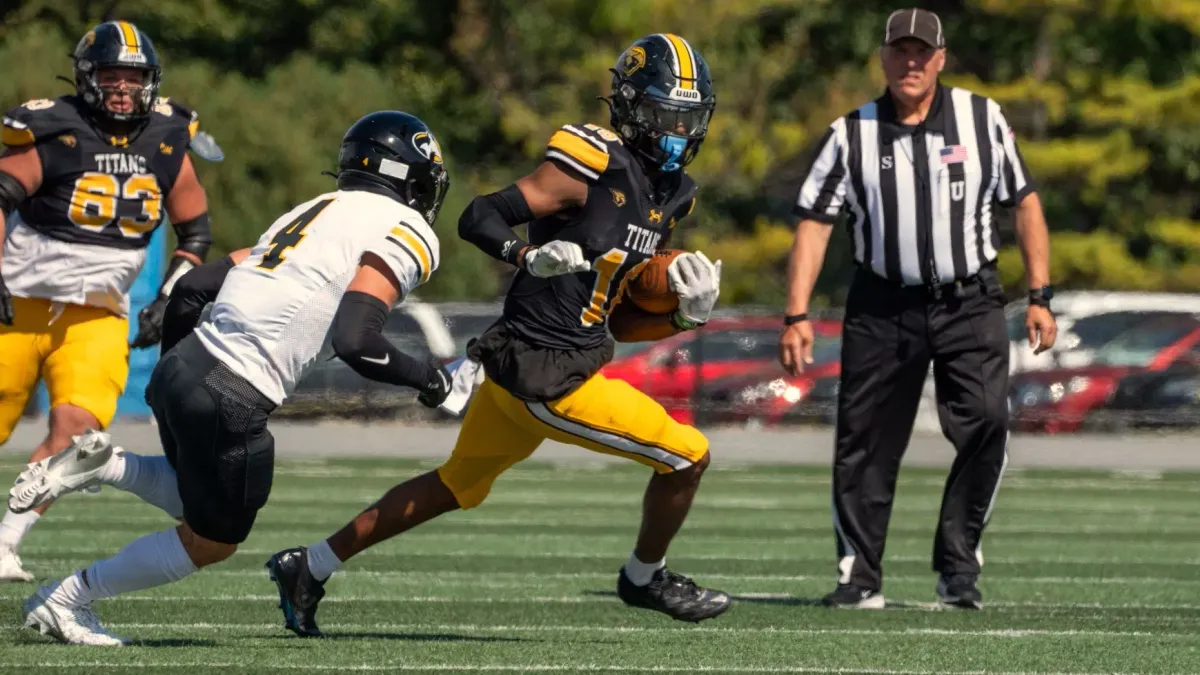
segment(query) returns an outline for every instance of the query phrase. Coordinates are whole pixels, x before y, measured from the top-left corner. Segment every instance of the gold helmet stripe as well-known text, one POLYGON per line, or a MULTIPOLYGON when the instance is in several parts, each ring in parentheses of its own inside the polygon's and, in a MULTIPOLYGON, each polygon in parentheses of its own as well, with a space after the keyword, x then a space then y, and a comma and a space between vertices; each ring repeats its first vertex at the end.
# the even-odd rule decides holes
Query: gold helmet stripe
POLYGON ((116 23, 120 31, 122 37, 122 41, 127 51, 133 53, 140 53, 140 46, 137 31, 130 23, 123 21, 117 21, 116 23))
POLYGON ((679 88, 692 90, 696 89, 696 77, 694 56, 691 48, 687 41, 674 34, 664 34, 663 36, 669 44, 677 62, 680 78, 679 88))

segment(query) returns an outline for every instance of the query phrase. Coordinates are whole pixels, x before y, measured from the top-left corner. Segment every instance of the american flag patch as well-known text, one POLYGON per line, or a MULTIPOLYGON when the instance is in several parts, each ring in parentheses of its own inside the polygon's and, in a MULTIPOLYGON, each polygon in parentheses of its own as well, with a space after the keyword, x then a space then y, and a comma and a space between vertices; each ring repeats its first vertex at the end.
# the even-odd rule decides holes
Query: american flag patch
POLYGON ((940 157, 942 165, 965 162, 967 159, 967 148, 963 145, 953 145, 944 147, 940 151, 940 157))

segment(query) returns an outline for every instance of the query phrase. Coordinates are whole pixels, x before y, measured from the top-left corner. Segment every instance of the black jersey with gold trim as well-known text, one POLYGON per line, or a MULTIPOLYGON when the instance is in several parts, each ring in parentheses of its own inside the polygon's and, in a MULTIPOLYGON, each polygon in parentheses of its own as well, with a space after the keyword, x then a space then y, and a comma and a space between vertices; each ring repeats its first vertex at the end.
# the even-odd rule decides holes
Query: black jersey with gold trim
POLYGON ((593 271, 545 278, 534 277, 522 269, 515 275, 505 300, 504 319, 514 334, 531 346, 559 350, 593 349, 608 340, 605 324, 608 314, 622 294, 626 284, 658 249, 664 248, 677 221, 689 213, 694 204, 696 185, 683 171, 673 172, 673 183, 654 189, 641 167, 616 134, 604 128, 591 124, 562 126, 549 140, 544 158, 555 161, 586 178, 589 187, 585 206, 533 221, 529 225, 529 242, 536 246, 560 239, 578 244, 593 265, 593 271))
POLYGON ((94 124, 89 110, 79 96, 71 95, 52 99, 34 99, 5 113, 0 131, 0 139, 8 147, 35 146, 42 164, 42 185, 17 208, 23 223, 45 235, 63 241, 128 249, 144 248, 165 216, 164 199, 178 177, 191 140, 198 128, 197 113, 167 98, 158 98, 148 119, 127 135, 107 134, 94 124))

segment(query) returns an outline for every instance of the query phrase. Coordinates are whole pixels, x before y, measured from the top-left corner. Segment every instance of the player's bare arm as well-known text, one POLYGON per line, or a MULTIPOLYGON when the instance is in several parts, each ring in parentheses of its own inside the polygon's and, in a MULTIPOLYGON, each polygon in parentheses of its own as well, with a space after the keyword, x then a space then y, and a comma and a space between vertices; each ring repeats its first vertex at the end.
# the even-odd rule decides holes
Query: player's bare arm
POLYGON ((422 403, 429 407, 437 407, 449 392, 450 380, 439 364, 419 360, 401 352, 382 333, 390 309, 402 300, 402 285, 390 268, 378 255, 366 253, 340 304, 331 329, 332 345, 337 356, 353 370, 367 379, 417 389, 422 403))
POLYGON ((498 192, 477 197, 464 212, 459 222, 459 235, 492 257, 527 270, 537 277, 586 271, 591 268, 577 244, 554 240, 540 247, 531 245, 513 232, 514 227, 573 208, 585 206, 589 187, 583 178, 551 161, 545 161, 531 173, 498 192))
POLYGON ((165 272, 163 283, 155 300, 138 313, 139 331, 130 347, 137 348, 150 346, 161 342, 163 331, 162 326, 166 309, 173 287, 188 271, 202 264, 212 243, 212 239, 206 194, 199 180, 190 157, 185 157, 176 181, 166 196, 166 211, 177 237, 178 243, 165 272))
MULTIPOLYGON (((2 255, 4 236, 7 226, 5 220, 7 214, 16 210, 30 194, 34 193, 40 187, 42 180, 42 171, 41 162, 33 145, 16 148, 9 148, 0 158, 0 265, 2 265, 2 255)), ((12 325, 14 317, 10 293, 0 276, 0 323, 12 325)))

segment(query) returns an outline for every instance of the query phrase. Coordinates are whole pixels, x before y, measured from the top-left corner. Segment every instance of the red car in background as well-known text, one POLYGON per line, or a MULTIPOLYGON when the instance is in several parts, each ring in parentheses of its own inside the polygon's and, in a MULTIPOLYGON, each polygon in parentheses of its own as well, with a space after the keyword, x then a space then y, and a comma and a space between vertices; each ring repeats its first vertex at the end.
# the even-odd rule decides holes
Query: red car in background
POLYGON ((1087 367, 1026 372, 1012 377, 1010 383, 1010 401, 1012 426, 1015 430, 1051 433, 1074 432, 1080 429, 1089 413, 1106 403, 1122 377, 1133 372, 1160 372, 1177 363, 1200 364, 1200 320, 1188 313, 1161 316, 1125 331, 1099 349, 1092 364, 1087 367))
MULTIPOLYGON (((615 357, 601 372, 606 377, 624 380, 662 404, 673 418, 682 423, 694 424, 693 396, 705 383, 732 375, 762 371, 773 368, 782 374, 782 369, 778 364, 778 340, 782 324, 778 317, 713 318, 703 328, 678 334, 657 342, 617 343, 615 357)), ((814 331, 819 335, 840 335, 841 321, 814 320, 814 331)))
POLYGON ((817 423, 832 424, 836 417, 836 404, 840 375, 841 333, 831 334, 818 333, 815 337, 813 363, 805 365, 804 372, 797 376, 787 375, 778 363, 769 368, 727 377, 707 383, 697 399, 697 407, 705 410, 705 420, 714 424, 749 424, 768 425, 817 423))

